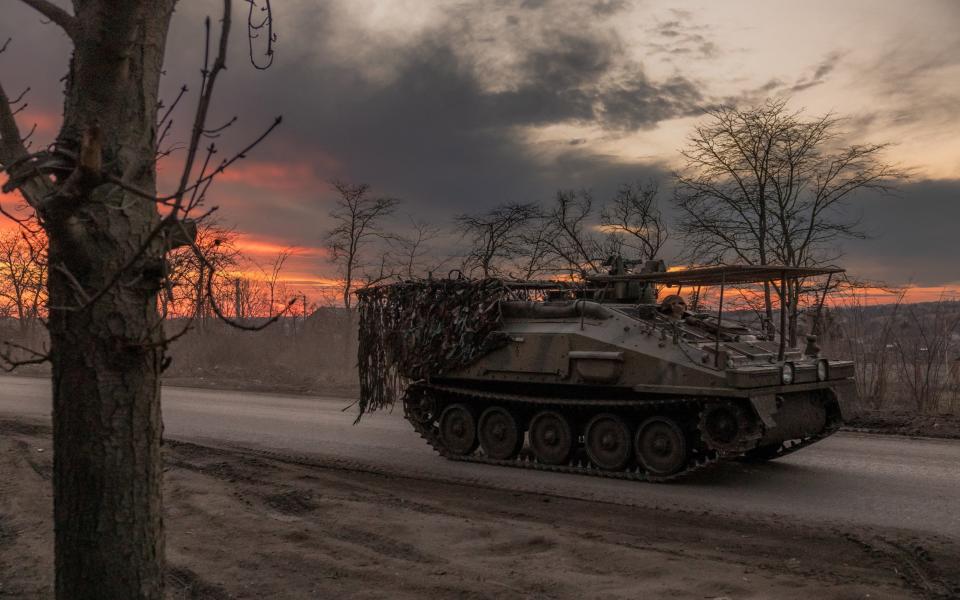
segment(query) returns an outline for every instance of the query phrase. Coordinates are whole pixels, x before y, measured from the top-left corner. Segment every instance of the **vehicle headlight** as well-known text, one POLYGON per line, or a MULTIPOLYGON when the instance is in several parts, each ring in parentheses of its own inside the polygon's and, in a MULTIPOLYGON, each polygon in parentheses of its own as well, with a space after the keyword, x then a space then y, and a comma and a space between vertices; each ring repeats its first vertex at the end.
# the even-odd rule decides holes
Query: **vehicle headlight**
POLYGON ((817 380, 823 382, 821 381, 826 381, 829 377, 829 365, 827 359, 822 359, 817 362, 816 368, 817 380))
POLYGON ((787 362, 782 365, 781 370, 781 380, 783 384, 790 384, 794 381, 795 369, 794 363, 787 362))

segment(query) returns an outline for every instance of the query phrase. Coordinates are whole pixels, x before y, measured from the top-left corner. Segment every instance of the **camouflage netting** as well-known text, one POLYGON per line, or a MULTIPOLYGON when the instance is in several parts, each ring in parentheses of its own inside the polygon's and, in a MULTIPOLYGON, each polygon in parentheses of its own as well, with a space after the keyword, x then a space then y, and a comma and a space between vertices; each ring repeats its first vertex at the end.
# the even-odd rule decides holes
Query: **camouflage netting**
POLYGON ((409 281, 362 289, 357 292, 359 316, 359 347, 358 351, 360 388, 359 415, 392 405, 403 393, 408 382, 439 375, 467 365, 506 342, 505 335, 497 333, 502 319, 499 301, 510 298, 511 292, 501 280, 432 279, 409 281))

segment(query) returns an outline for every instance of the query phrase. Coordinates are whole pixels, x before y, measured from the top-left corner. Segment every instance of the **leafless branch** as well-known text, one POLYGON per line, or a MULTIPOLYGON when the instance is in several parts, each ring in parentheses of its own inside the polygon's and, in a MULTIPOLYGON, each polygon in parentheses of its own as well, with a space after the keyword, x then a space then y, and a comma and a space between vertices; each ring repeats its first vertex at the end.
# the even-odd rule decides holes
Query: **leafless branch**
MULTIPOLYGON (((180 89, 177 95, 158 121, 157 126, 161 133, 158 137, 157 144, 157 150, 158 158, 169 155, 173 151, 173 147, 163 152, 160 149, 172 127, 173 121, 171 116, 176 107, 189 89, 185 84, 180 89)), ((157 107, 162 109, 162 101, 157 107)))
POLYGON ((21 102, 26 95, 31 91, 31 88, 28 86, 15 98, 9 101, 11 105, 15 105, 21 102))
POLYGON ((199 99, 187 153, 179 185, 173 199, 174 205, 171 214, 176 218, 189 184, 200 141, 205 129, 207 117, 216 81, 219 74, 226 66, 226 57, 231 21, 231 0, 224 0, 220 35, 217 55, 211 68, 208 63, 210 43, 210 18, 206 17, 205 24, 206 39, 205 44, 205 53, 199 99))
POLYGON ((638 259, 647 260, 657 258, 669 235, 666 223, 657 203, 658 186, 653 181, 647 184, 625 185, 621 186, 612 202, 601 211, 601 224, 606 233, 618 234, 623 241, 623 245, 633 251, 638 259))
POLYGON ((45 352, 42 353, 20 344, 6 341, 0 343, 3 348, 0 352, 0 368, 7 372, 11 372, 20 367, 29 365, 42 364, 50 361, 50 355, 45 352), (31 358, 15 358, 12 350, 19 350, 26 353, 31 358))
MULTIPOLYGON (((754 264, 783 264, 795 267, 828 264, 837 258, 837 240, 863 237, 857 221, 836 210, 852 194, 861 190, 890 191, 893 182, 906 176, 906 172, 880 160, 885 145, 852 145, 834 150, 840 137, 839 120, 833 113, 811 118, 788 110, 784 100, 771 100, 760 106, 743 110, 726 106, 710 111, 707 122, 695 128, 683 153, 685 167, 676 173, 674 201, 681 214, 677 228, 688 250, 684 258, 693 262, 721 263, 733 261, 754 264)), ((793 282, 792 289, 778 290, 789 302, 791 344, 795 340, 799 303, 808 290, 799 282, 793 282)), ((770 287, 764 293, 766 318, 772 315, 770 287)))
POLYGON ((544 241, 555 258, 561 262, 569 273, 583 277, 589 273, 598 273, 604 249, 589 229, 593 215, 593 198, 590 192, 561 190, 557 192, 552 209, 547 212, 544 221, 544 226, 549 232, 544 241))
POLYGON ((206 129, 203 131, 203 135, 208 138, 212 138, 219 137, 220 132, 221 133, 232 125, 238 120, 238 116, 234 116, 229 120, 225 124, 215 128, 210 129, 206 129))
POLYGON ((76 42, 80 32, 80 25, 75 17, 51 2, 47 0, 21 0, 22 2, 38 11, 45 17, 62 28, 67 33, 70 38, 76 42))
POLYGON ((498 206, 483 213, 458 215, 455 220, 460 231, 470 238, 472 244, 463 267, 469 271, 479 269, 484 279, 500 272, 505 265, 499 263, 515 259, 522 251, 522 230, 531 220, 539 217, 539 207, 534 204, 507 203, 498 206))
POLYGON ((337 192, 338 196, 335 202, 335 208, 329 214, 337 225, 326 233, 326 243, 331 252, 331 259, 340 269, 344 281, 342 298, 345 308, 349 309, 352 304, 352 292, 357 273, 363 265, 364 250, 372 238, 383 238, 385 234, 380 227, 382 219, 392 214, 399 203, 398 199, 386 197, 373 197, 369 194, 371 187, 366 184, 352 184, 341 181, 335 181, 330 184, 337 192))
POLYGON ((249 55, 251 64, 257 69, 262 70, 268 69, 272 65, 274 58, 274 54, 273 45, 276 41, 277 37, 273 30, 273 22, 272 9, 270 0, 265 0, 265 5, 259 10, 264 14, 262 19, 258 22, 254 11, 257 7, 257 0, 247 0, 249 7, 247 26, 248 34, 249 55), (266 29, 266 48, 264 54, 266 58, 266 62, 262 63, 258 63, 254 54, 254 40, 259 38, 262 30, 266 29))

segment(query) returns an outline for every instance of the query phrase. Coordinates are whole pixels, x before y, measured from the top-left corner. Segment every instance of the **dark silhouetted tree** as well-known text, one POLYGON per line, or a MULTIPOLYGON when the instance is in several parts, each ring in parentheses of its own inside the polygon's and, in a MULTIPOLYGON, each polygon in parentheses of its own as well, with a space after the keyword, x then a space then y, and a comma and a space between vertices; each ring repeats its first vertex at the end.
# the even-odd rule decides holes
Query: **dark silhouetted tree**
MULTIPOLYGON (((171 194, 157 195, 156 160, 162 155, 158 131, 168 130, 159 112, 158 91, 170 21, 176 0, 74 0, 71 13, 48 0, 21 0, 65 32, 74 46, 64 89, 63 122, 52 146, 33 153, 24 142, 15 118, 15 102, 0 87, 0 163, 7 176, 3 192, 19 191, 37 216, 48 239, 48 326, 53 389, 55 562, 58 599, 163 598, 164 546, 162 503, 160 381, 170 337, 165 337, 158 293, 168 285, 166 254, 175 247, 188 246, 203 260, 194 240, 199 208, 214 177, 242 157, 256 142, 229 159, 212 161, 216 148, 212 143, 204 156, 201 143, 224 128, 206 125, 215 82, 224 68, 231 21, 231 0, 224 0, 219 37, 212 49, 209 19, 198 101, 178 185, 171 194)), ((266 23, 258 13, 254 27, 266 23)))
POLYGON ((484 213, 458 215, 455 220, 458 228, 466 237, 470 244, 464 262, 464 268, 469 274, 478 271, 484 278, 499 275, 504 267, 523 252, 524 241, 523 234, 527 225, 539 216, 539 208, 534 204, 507 203, 497 206, 484 213))
MULTIPOLYGON (((841 239, 862 236, 856 219, 839 209, 858 190, 889 191, 894 181, 905 176, 904 172, 880 159, 886 144, 842 144, 841 120, 831 114, 807 118, 800 112, 790 112, 784 100, 771 100, 760 106, 746 109, 723 107, 710 111, 705 123, 696 127, 682 153, 686 164, 676 173, 675 203, 680 212, 678 228, 690 261, 714 263, 736 262, 764 265, 812 266, 826 264, 836 259, 836 242, 841 239)), ((796 327, 803 282, 797 281, 791 288, 773 290, 789 308, 791 344, 796 342, 796 327)), ((767 327, 773 327, 771 287, 765 286, 764 299, 767 327)))
POLYGON ((373 261, 366 253, 374 239, 383 239, 387 236, 381 227, 383 219, 393 213, 400 200, 393 198, 371 196, 369 185, 334 181, 332 185, 337 193, 334 209, 329 213, 335 225, 326 235, 326 242, 330 252, 330 259, 338 268, 342 280, 341 296, 344 307, 351 310, 353 302, 353 292, 362 273, 380 262, 379 275, 367 276, 365 283, 370 284, 387 277, 392 273, 386 268, 386 256, 381 254, 379 261, 373 261))

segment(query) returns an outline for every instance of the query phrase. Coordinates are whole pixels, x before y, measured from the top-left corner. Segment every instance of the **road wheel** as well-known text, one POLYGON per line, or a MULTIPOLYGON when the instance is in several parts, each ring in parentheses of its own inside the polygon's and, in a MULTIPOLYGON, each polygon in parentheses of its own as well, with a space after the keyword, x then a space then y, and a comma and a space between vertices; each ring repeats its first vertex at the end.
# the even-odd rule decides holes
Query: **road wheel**
POLYGON ((464 404, 454 404, 445 408, 441 415, 439 423, 439 432, 441 441, 449 452, 459 455, 466 455, 472 453, 477 447, 476 423, 472 412, 464 404))
POLYGON ((509 411, 501 407, 494 406, 486 409, 480 417, 478 428, 478 434, 480 445, 488 457, 499 460, 505 460, 513 458, 518 454, 523 444, 523 433, 520 429, 516 419, 509 411))
POLYGON ((679 426, 672 420, 666 417, 653 417, 648 419, 638 428, 635 445, 638 462, 643 466, 647 473, 660 476, 672 475, 683 469, 687 461, 686 441, 683 433, 679 426))
POLYGON ((585 445, 588 456, 593 463, 601 469, 615 471, 624 469, 629 461, 632 453, 631 444, 631 436, 629 428, 622 418, 612 413, 602 413, 592 418, 587 425, 585 432, 585 445))
POLYGON ((529 431, 530 447, 539 462, 551 465, 562 465, 568 463, 573 447, 573 438, 572 429, 568 420, 562 415, 553 411, 543 411, 536 414, 530 422, 529 431))

